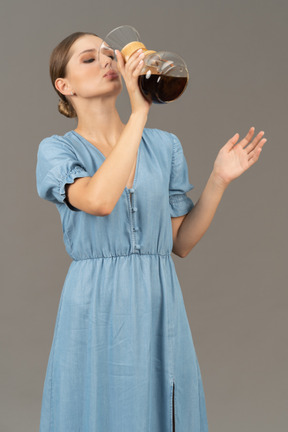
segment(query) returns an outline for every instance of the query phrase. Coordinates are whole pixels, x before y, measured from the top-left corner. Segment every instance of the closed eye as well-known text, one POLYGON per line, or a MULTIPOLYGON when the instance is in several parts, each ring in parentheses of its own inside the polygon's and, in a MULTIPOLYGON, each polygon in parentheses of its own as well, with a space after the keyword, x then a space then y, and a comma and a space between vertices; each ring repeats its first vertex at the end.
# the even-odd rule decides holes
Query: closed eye
MULTIPOLYGON (((90 59, 82 61, 85 63, 91 63, 96 59, 92 58, 90 59)), ((113 55, 109 55, 107 56, 113 60, 115 59, 115 56, 113 55)))

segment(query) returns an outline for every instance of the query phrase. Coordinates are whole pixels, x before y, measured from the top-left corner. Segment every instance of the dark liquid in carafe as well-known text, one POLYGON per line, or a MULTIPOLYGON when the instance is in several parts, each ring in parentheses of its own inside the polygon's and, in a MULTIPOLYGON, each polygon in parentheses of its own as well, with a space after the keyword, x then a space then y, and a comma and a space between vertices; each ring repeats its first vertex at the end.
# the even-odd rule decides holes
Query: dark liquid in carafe
POLYGON ((138 76, 138 84, 142 93, 146 99, 155 103, 166 103, 174 100, 181 95, 185 88, 188 80, 187 77, 179 77, 167 76, 163 75, 151 74, 149 78, 146 78, 146 74, 138 76))

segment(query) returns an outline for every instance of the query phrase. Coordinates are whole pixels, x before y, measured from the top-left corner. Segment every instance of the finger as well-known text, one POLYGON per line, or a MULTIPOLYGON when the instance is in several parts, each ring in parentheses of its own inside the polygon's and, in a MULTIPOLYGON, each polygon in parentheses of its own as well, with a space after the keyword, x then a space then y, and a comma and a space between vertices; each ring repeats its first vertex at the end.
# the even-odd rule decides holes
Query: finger
POLYGON ((239 135, 237 132, 234 136, 227 141, 226 146, 226 147, 229 152, 234 146, 238 140, 239 139, 239 135))
POLYGON ((129 59, 127 63, 127 69, 129 69, 129 71, 133 71, 138 65, 139 61, 144 58, 144 53, 138 52, 137 51, 137 55, 130 58, 129 59))
POLYGON ((144 59, 141 59, 132 74, 133 77, 137 77, 141 71, 143 66, 144 61, 142 60, 144 59))
POLYGON ((132 53, 134 54, 131 54, 128 60, 129 61, 133 61, 133 60, 138 58, 139 55, 143 54, 143 50, 141 47, 140 49, 134 52, 132 53))
POLYGON ((260 131, 250 144, 248 145, 247 146, 245 149, 247 151, 247 155, 248 154, 257 146, 261 139, 264 135, 264 131, 260 131))
POLYGON ((263 147, 267 140, 268 139, 262 139, 254 149, 254 150, 251 151, 248 156, 248 162, 252 164, 256 162, 258 160, 263 147))
POLYGON ((255 127, 251 127, 248 132, 246 136, 239 142, 239 144, 242 148, 246 147, 249 142, 250 142, 255 131, 255 127))
POLYGON ((119 50, 115 50, 116 55, 117 59, 117 66, 121 72, 123 71, 124 67, 124 60, 122 54, 119 50))
POLYGON ((254 151, 252 156, 248 159, 248 163, 249 167, 255 163, 256 162, 257 162, 260 156, 260 154, 262 150, 262 148, 258 148, 258 150, 254 151))
POLYGON ((144 54, 142 49, 138 49, 140 50, 135 51, 128 59, 126 63, 129 64, 131 64, 137 60, 140 56, 143 57, 144 57, 144 54))

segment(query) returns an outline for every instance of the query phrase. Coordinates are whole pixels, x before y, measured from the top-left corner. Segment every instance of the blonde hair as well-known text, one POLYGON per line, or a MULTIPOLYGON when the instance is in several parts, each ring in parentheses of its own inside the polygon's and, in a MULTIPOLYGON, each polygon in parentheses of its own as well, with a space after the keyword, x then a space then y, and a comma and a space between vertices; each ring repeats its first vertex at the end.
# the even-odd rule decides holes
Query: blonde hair
POLYGON ((66 74, 66 67, 72 55, 70 51, 71 47, 77 39, 83 36, 88 35, 92 35, 100 37, 94 33, 86 32, 76 32, 68 36, 57 45, 52 52, 50 58, 50 77, 54 88, 60 98, 58 104, 58 111, 62 114, 69 118, 77 117, 77 114, 73 106, 69 100, 60 92, 56 89, 55 84, 55 80, 58 78, 65 78, 66 74))

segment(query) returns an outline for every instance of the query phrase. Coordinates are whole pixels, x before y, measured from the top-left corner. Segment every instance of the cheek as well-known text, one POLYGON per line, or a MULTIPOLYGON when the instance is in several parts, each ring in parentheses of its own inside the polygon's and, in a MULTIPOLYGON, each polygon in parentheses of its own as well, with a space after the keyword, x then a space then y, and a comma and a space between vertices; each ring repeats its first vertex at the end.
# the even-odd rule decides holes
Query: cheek
POLYGON ((102 76, 104 75, 105 71, 101 71, 103 70, 99 66, 97 67, 90 67, 81 71, 74 75, 73 80, 79 88, 91 88, 91 86, 94 86, 101 83, 103 80, 102 76))
POLYGON ((93 62, 93 63, 85 65, 81 65, 81 66, 78 70, 74 72, 74 75, 78 82, 82 80, 97 78, 99 78, 100 79, 105 72, 101 67, 99 63, 100 62, 93 62))

